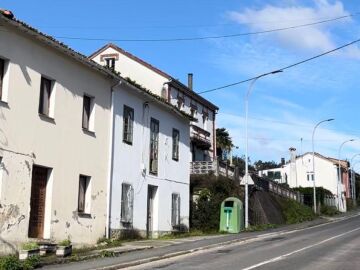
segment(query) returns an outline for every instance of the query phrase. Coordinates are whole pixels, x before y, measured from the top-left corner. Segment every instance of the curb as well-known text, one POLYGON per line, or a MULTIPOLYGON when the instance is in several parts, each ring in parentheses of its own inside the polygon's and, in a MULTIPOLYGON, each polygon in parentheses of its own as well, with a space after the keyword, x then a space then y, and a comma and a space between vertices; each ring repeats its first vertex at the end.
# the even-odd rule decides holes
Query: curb
POLYGON ((156 256, 144 259, 116 264, 108 266, 97 268, 94 270, 114 270, 137 266, 148 263, 176 257, 210 249, 219 247, 226 246, 237 243, 238 244, 244 244, 259 241, 265 238, 270 237, 289 234, 308 229, 345 220, 351 218, 355 217, 360 215, 359 212, 355 214, 343 217, 336 218, 331 220, 325 220, 324 222, 317 224, 308 226, 301 228, 296 228, 291 230, 275 232, 241 239, 236 239, 214 244, 209 245, 193 249, 186 250, 172 253, 164 255, 156 256))
MULTIPOLYGON (((103 258, 101 254, 102 251, 107 251, 105 250, 99 250, 99 252, 92 254, 80 256, 77 257, 79 258, 74 257, 62 258, 58 258, 53 261, 47 262, 42 262, 38 265, 41 267, 49 266, 54 265, 58 265, 67 264, 85 261, 98 258, 103 258)), ((110 251, 114 256, 112 257, 116 257, 122 254, 124 254, 136 251, 141 251, 151 249, 155 247, 151 246, 147 246, 145 247, 141 247, 132 249, 117 251, 110 251)))

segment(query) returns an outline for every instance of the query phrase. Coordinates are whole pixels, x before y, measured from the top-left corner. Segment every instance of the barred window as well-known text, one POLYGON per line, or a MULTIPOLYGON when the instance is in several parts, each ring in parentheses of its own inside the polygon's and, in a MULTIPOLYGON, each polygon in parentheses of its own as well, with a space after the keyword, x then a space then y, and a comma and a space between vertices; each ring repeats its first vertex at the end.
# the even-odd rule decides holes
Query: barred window
POLYGON ((129 184, 124 183, 122 184, 121 203, 121 222, 126 223, 132 223, 133 221, 133 198, 134 194, 133 193, 133 189, 131 185, 129 184))
POLYGON ((134 114, 134 110, 131 108, 125 105, 124 104, 123 123, 123 141, 129 144, 132 144, 133 140, 133 130, 134 114))

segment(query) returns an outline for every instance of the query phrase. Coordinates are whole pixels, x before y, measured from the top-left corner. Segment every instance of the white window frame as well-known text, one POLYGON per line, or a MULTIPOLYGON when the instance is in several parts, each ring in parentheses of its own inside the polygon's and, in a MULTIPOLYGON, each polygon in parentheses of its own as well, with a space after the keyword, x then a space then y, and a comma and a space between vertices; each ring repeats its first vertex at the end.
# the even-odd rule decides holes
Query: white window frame
POLYGON ((8 59, 0 57, 4 64, 2 78, 1 93, 0 97, 0 101, 6 103, 8 102, 8 96, 9 82, 9 78, 10 62, 8 59))
POLYGON ((89 131, 91 132, 95 132, 95 97, 92 96, 88 94, 84 93, 83 97, 82 108, 82 126, 83 130, 89 131), (87 127, 84 126, 84 115, 85 107, 84 105, 85 97, 90 99, 90 107, 89 116, 88 120, 87 127))

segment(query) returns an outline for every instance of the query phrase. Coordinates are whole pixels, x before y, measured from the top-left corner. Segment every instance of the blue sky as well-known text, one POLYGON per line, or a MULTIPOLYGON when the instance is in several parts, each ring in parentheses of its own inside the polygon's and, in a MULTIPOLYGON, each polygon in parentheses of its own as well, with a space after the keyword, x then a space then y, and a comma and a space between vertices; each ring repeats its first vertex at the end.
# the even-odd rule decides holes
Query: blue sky
MULTIPOLYGON (((235 0, 217 1, 211 0, 135 1, 104 0, 100 1, 88 0, 18 1, 2 0, 2 7, 12 10, 17 18, 53 36, 82 37, 111 39, 137 39, 191 37, 232 34, 253 31, 258 31, 313 22, 360 12, 360 5, 354 1, 308 0, 303 1, 235 0)), ((256 84, 250 100, 250 156, 253 161, 258 159, 279 161, 281 157, 289 158, 288 147, 297 147, 298 153, 311 150, 311 134, 314 124, 323 119, 332 118, 337 120, 325 124, 316 132, 316 150, 325 155, 337 157, 340 144, 347 139, 359 139, 360 93, 359 89, 360 81, 360 48, 356 45, 327 56, 275 75, 260 79, 256 84)), ((197 92, 245 79, 312 56, 359 38, 360 34, 359 25, 360 15, 320 25, 267 34, 214 40, 177 42, 113 42, 186 83, 186 73, 194 72, 194 86, 197 92)), ((218 126, 227 128, 239 148, 236 153, 240 155, 244 154, 244 94, 249 84, 244 84, 203 95, 219 106, 218 126)), ((89 41, 60 38, 65 43, 87 55, 104 45, 107 41, 89 41)), ((352 154, 360 153, 360 140, 344 146, 342 158, 351 158, 352 154)))

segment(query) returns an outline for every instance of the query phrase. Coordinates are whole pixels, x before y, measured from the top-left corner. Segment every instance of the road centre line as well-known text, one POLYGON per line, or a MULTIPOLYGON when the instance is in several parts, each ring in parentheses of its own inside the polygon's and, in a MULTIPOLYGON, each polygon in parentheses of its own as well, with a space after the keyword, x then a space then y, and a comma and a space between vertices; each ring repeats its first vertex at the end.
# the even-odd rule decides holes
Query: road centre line
POLYGON ((251 270, 267 264, 268 264, 282 260, 290 256, 308 249, 318 246, 335 239, 346 235, 356 231, 360 230, 360 228, 357 228, 350 231, 331 237, 316 243, 302 248, 283 255, 276 257, 273 258, 262 262, 243 269, 241 270, 251 270))

